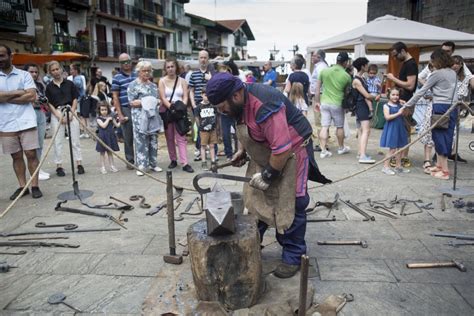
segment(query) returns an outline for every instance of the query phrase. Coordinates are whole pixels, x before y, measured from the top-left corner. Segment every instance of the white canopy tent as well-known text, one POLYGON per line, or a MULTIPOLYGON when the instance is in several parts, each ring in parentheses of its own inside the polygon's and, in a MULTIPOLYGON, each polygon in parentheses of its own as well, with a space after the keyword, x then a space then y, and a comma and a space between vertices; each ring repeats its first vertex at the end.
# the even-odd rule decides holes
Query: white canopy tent
POLYGON ((395 42, 401 41, 410 47, 418 47, 422 50, 431 50, 445 41, 453 41, 457 47, 474 47, 474 34, 456 31, 389 15, 377 18, 366 24, 346 32, 317 43, 312 44, 307 47, 308 54, 319 49, 327 50, 325 52, 348 51, 354 51, 355 57, 363 56, 367 53, 386 53, 395 42))

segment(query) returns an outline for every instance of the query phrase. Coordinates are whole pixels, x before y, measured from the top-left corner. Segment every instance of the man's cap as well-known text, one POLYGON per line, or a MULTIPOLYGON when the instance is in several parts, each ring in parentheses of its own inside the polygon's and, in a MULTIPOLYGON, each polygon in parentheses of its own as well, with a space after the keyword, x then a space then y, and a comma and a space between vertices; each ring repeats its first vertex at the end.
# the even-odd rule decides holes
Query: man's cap
POLYGON ((207 84, 206 92, 208 99, 211 104, 217 105, 223 102, 231 96, 235 92, 239 90, 244 87, 243 82, 238 78, 234 76, 227 72, 219 72, 211 77, 207 84))
POLYGON ((338 56, 337 57, 337 62, 343 63, 344 62, 345 62, 349 60, 349 56, 347 52, 339 52, 338 56))

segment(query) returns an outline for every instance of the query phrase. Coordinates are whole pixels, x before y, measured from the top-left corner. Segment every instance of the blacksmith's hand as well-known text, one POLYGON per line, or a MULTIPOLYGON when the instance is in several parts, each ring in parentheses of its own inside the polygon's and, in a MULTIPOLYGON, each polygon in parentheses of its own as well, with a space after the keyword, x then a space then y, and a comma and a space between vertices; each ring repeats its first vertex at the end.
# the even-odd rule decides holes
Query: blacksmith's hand
POLYGON ((262 173, 257 173, 253 175, 249 183, 250 186, 257 189, 264 191, 267 190, 270 184, 270 183, 265 181, 262 175, 262 173))
POLYGON ((241 167, 246 164, 247 160, 246 161, 247 155, 245 151, 240 151, 239 149, 233 156, 231 162, 232 162, 232 166, 237 167, 241 167))

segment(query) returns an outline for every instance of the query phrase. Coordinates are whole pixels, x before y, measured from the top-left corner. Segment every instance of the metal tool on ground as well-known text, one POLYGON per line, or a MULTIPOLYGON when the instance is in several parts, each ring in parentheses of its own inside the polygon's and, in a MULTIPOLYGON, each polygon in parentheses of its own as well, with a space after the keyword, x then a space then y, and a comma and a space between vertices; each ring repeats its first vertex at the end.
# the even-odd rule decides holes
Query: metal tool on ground
POLYGON ((298 315, 299 316, 304 316, 306 315, 307 307, 307 297, 308 285, 309 263, 309 257, 306 255, 301 255, 300 277, 299 302, 298 315))
POLYGON ((23 255, 27 253, 27 251, 23 250, 16 252, 0 252, 0 255, 23 255))
POLYGON ((402 202, 401 211, 400 209, 400 214, 398 215, 403 216, 405 215, 406 202, 402 202))
MULTIPOLYGON (((194 204, 195 203, 200 201, 200 199, 199 197, 195 197, 191 202, 189 202, 184 211, 179 213, 179 214, 176 218, 175 216, 175 221, 180 221, 184 220, 184 219, 183 215, 187 215, 191 216, 195 215, 199 215, 203 213, 202 209, 201 209, 197 212, 190 212, 191 209, 194 204)), ((177 208, 176 206, 175 211, 177 208)), ((198 203, 197 203, 198 205, 200 204, 198 203)))
POLYGON ((8 233, 4 232, 0 233, 0 237, 6 237, 21 236, 28 235, 49 234, 55 234, 72 233, 76 233, 95 232, 116 231, 120 231, 120 228, 99 228, 97 229, 80 229, 65 231, 66 230, 50 231, 34 231, 16 232, 12 232, 8 233))
POLYGON ((307 219, 308 224, 309 223, 314 222, 329 222, 336 221, 336 216, 334 215, 333 214, 332 218, 325 218, 311 219, 307 219))
POLYGON ((123 204, 122 206, 118 206, 118 205, 114 203, 114 206, 115 204, 117 210, 128 211, 129 211, 134 209, 134 206, 126 202, 112 196, 109 196, 109 198, 115 201, 123 204))
POLYGON ((35 227, 40 228, 47 228, 60 227, 64 227, 64 230, 73 230, 78 228, 78 225, 74 224, 52 224, 48 225, 44 222, 39 222, 35 224, 35 227))
POLYGON ((342 199, 340 199, 344 204, 360 214, 364 217, 363 221, 375 221, 375 217, 373 216, 371 216, 357 206, 350 202, 350 200, 345 201, 342 199))
POLYGON ((131 201, 136 201, 140 200, 139 205, 140 208, 146 209, 151 208, 151 205, 145 202, 146 200, 146 198, 144 196, 140 195, 133 195, 128 199, 131 201))
POLYGON ((384 211, 389 213, 393 215, 398 215, 398 214, 390 209, 385 207, 386 206, 378 205, 374 205, 374 207, 372 208, 376 209, 380 210, 380 209, 384 210, 384 211))
POLYGON ((388 217, 393 219, 397 219, 399 218, 391 214, 383 212, 383 211, 378 210, 374 208, 370 208, 370 207, 365 209, 366 211, 374 213, 380 215, 388 217))
POLYGON ((337 205, 339 198, 339 193, 336 193, 334 199, 334 201, 332 203, 331 207, 330 207, 326 216, 327 218, 331 215, 330 214, 335 207, 337 210, 337 205))
POLYGON ((69 237, 65 236, 61 236, 63 237, 38 237, 20 238, 12 238, 7 240, 10 241, 20 241, 37 240, 52 240, 65 239, 69 239, 69 237))
POLYGON ((8 264, 5 262, 0 262, 0 273, 4 273, 9 272, 10 269, 13 268, 18 268, 18 266, 12 266, 8 264))
POLYGON ((61 243, 51 243, 36 241, 30 241, 12 242, 6 241, 8 242, 1 242, 0 240, 0 247, 51 247, 72 248, 79 248, 80 246, 81 245, 76 245, 61 243))
POLYGON ((62 293, 58 293, 51 295, 47 300, 49 304, 54 304, 52 305, 59 304, 63 304, 79 313, 82 313, 83 311, 65 302, 66 296, 62 293))
POLYGON ((317 244, 320 245, 359 245, 363 248, 367 248, 368 246, 367 242, 364 240, 351 240, 347 241, 343 240, 334 240, 332 241, 317 241, 317 244))
POLYGON ((211 188, 202 188, 199 184, 200 179, 206 178, 210 178, 228 180, 242 182, 250 182, 251 178, 247 177, 238 176, 222 174, 212 173, 203 173, 196 175, 193 179, 193 185, 196 190, 202 195, 211 192, 211 188))
MULTIPOLYGON (((159 204, 159 205, 148 212, 145 214, 148 216, 152 216, 156 214, 161 211, 161 210, 167 206, 167 201, 163 201, 163 202, 159 204)), ((174 189, 175 189, 175 193, 173 197, 173 200, 176 200, 181 197, 182 194, 184 190, 182 188, 175 186, 174 189)))
POLYGON ((466 206, 466 202, 461 198, 460 198, 456 200, 451 201, 453 202, 452 203, 454 207, 455 208, 456 208, 460 209, 465 207, 466 206))
POLYGON ((471 235, 459 233, 434 233, 430 235, 432 236, 439 237, 447 237, 454 238, 462 240, 474 240, 474 235, 471 235))
POLYGON ((455 267, 461 271, 466 272, 467 270, 464 264, 461 262, 457 260, 453 260, 449 262, 424 263, 409 263, 408 262, 407 267, 411 269, 424 268, 438 268, 455 267))
POLYGON ((417 202, 413 202, 413 205, 418 208, 418 211, 413 212, 409 213, 406 213, 403 215, 407 216, 416 214, 424 212, 423 211, 423 209, 419 206, 417 202))
POLYGON ((452 197, 452 195, 448 193, 442 193, 441 196, 440 207, 441 205, 441 211, 443 211, 443 213, 446 209, 446 204, 445 197, 452 197))
POLYGON ((100 212, 96 212, 85 210, 77 209, 75 208, 63 207, 62 204, 68 202, 66 201, 61 201, 56 205, 55 210, 58 211, 66 212, 85 215, 99 217, 106 218, 110 220, 125 229, 127 229, 122 223, 113 216, 109 214, 100 212))
POLYGON ((455 248, 463 246, 474 246, 474 242, 462 242, 454 241, 450 241, 449 240, 448 245, 455 247, 455 248))
POLYGON ((166 263, 175 264, 180 264, 183 262, 183 258, 181 255, 177 255, 176 252, 175 236, 174 209, 173 203, 174 199, 173 194, 173 185, 172 174, 171 170, 166 172, 167 184, 166 190, 167 194, 167 211, 168 223, 169 245, 169 251, 170 251, 169 255, 165 255, 163 258, 166 263))

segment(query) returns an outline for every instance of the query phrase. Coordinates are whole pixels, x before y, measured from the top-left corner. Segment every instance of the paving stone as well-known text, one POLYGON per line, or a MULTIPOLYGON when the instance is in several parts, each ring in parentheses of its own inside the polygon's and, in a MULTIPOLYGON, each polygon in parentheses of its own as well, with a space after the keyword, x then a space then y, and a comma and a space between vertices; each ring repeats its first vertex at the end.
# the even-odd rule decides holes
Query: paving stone
POLYGON ((470 242, 468 241, 460 240, 456 240, 452 238, 440 238, 424 239, 420 240, 434 257, 440 260, 450 260, 454 259, 467 260, 473 260, 474 246, 465 246, 455 247, 448 245, 448 241, 463 242, 470 242))
MULTIPOLYGON (((0 309, 2 310, 6 308, 9 303, 13 300, 38 279, 39 275, 29 275, 25 274, 17 269, 11 269, 9 273, 2 274, 1 278, 0 287, 0 309)), ((2 314, 1 310, 0 314, 2 314)), ((10 261, 7 262, 10 263, 10 261)))
POLYGON ((390 269, 395 276, 398 282, 407 283, 421 283, 428 284, 426 283, 443 284, 472 284, 474 279, 474 261, 462 261, 467 268, 467 272, 462 272, 455 267, 443 268, 410 269, 406 267, 406 263, 431 262, 440 262, 437 260, 385 260, 390 269))
POLYGON ((353 259, 341 259, 321 258, 317 258, 318 267, 320 272, 321 280, 328 281, 332 280, 337 281, 364 281, 368 282, 372 281, 381 282, 395 282, 396 280, 388 267, 383 260, 353 259))
POLYGON ((440 239, 440 237, 433 237, 429 235, 432 233, 444 232, 445 233, 458 232, 474 234, 474 227, 470 221, 459 221, 403 221, 391 221, 390 224, 392 225, 396 232, 398 232, 403 239, 440 239))
POLYGON ((311 226, 308 222, 307 235, 307 242, 313 242, 324 239, 356 239, 354 240, 362 239, 369 240, 373 239, 382 240, 395 240, 400 239, 400 235, 395 231, 388 221, 366 222, 350 220, 352 221, 321 222, 311 226))
POLYGON ((140 276, 147 277, 145 276, 154 277, 164 265, 162 256, 158 256, 142 255, 143 256, 129 255, 111 254, 105 256, 95 267, 91 272, 91 274, 101 275, 132 276, 140 276))
POLYGON ((474 311, 474 284, 470 284, 464 285, 455 284, 454 287, 457 291, 464 299, 470 306, 474 311))

